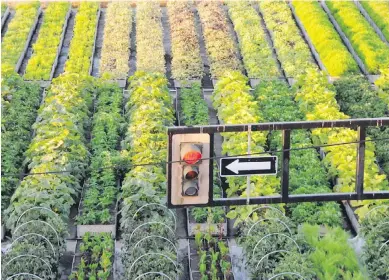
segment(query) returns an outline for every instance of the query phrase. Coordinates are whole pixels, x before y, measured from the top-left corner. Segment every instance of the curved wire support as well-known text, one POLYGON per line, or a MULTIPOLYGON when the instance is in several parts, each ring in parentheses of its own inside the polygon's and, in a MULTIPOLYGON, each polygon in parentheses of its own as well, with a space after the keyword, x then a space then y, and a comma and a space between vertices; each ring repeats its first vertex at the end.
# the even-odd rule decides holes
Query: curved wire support
POLYGON ((389 205, 381 205, 374 207, 367 212, 364 217, 364 219, 368 218, 369 215, 376 210, 381 208, 385 208, 389 209, 389 205))
POLYGON ((291 272, 282 272, 284 273, 280 273, 275 275, 268 279, 269 280, 275 279, 280 276, 287 275, 291 275, 298 276, 300 278, 305 280, 305 278, 301 275, 297 273, 291 272))
POLYGON ((265 219, 261 219, 254 223, 250 228, 247 234, 248 235, 249 235, 254 226, 258 224, 260 222, 269 220, 273 220, 280 223, 281 224, 289 231, 290 236, 292 236, 292 232, 290 228, 287 226, 285 222, 284 222, 279 219, 275 218, 263 218, 265 219))
POLYGON ((144 223, 135 228, 132 232, 130 236, 129 242, 132 238, 134 233, 135 233, 135 231, 142 227, 142 226, 152 224, 159 224, 164 226, 171 232, 174 237, 175 235, 174 231, 169 227, 169 226, 164 223, 160 222, 148 222, 144 223))
POLYGON ((290 240, 295 244, 298 249, 301 255, 301 249, 295 240, 289 236, 285 235, 287 234, 279 233, 270 233, 272 234, 268 234, 262 237, 256 244, 253 250, 253 255, 252 253, 253 257, 254 257, 257 246, 266 238, 270 237, 271 236, 278 235, 283 236, 290 240))
POLYGON ((268 205, 263 205, 265 206, 258 207, 251 211, 244 220, 245 223, 250 216, 252 214, 256 211, 262 209, 270 209, 276 211, 276 212, 282 214, 280 215, 286 218, 285 214, 283 212, 276 208, 268 205))
POLYGON ((273 251, 269 253, 262 257, 258 263, 257 264, 255 269, 258 269, 259 264, 266 258, 270 255, 277 253, 286 252, 286 253, 290 253, 290 251, 286 250, 276 250, 274 251, 273 251))
POLYGON ((147 253, 145 254, 144 254, 139 257, 132 263, 130 268, 129 271, 128 275, 132 275, 131 274, 132 269, 137 262, 142 258, 145 256, 150 255, 158 255, 163 257, 167 259, 175 266, 177 272, 178 270, 178 268, 176 263, 169 257, 160 253, 147 253))
POLYGON ((156 205, 164 208, 170 212, 173 218, 175 226, 175 229, 177 229, 177 223, 176 218, 173 211, 164 205, 163 204, 155 203, 149 203, 147 204, 146 204, 142 206, 138 209, 137 210, 134 214, 132 218, 135 219, 136 214, 140 212, 140 210, 151 205, 156 205))
POLYGON ((387 240, 387 241, 383 243, 380 247, 378 252, 382 252, 380 251, 385 247, 383 246, 387 246, 389 244, 389 240, 387 240))
POLYGON ((147 275, 154 274, 166 277, 167 279, 172 280, 172 278, 171 278, 167 275, 161 272, 146 272, 148 273, 144 273, 136 277, 134 280, 137 280, 147 275))
POLYGON ((21 239, 28 236, 34 235, 39 237, 45 240, 51 247, 54 257, 56 256, 56 255, 54 247, 50 241, 44 236, 40 234, 34 233, 27 233, 29 234, 25 234, 20 236, 14 240, 13 241, 10 246, 10 248, 12 248, 13 244, 20 239, 21 239))
POLYGON ((41 258, 35 255, 23 254, 25 255, 20 255, 13 258, 4 265, 2 269, 4 273, 6 266, 7 268, 7 265, 11 263, 13 261, 19 258, 26 257, 31 257, 36 258, 42 261, 48 268, 50 272, 50 274, 53 274, 51 268, 50 264, 48 262, 41 258))
POLYGON ((16 222, 16 226, 17 226, 22 216, 28 212, 35 209, 40 209, 48 211, 48 212, 54 214, 57 218, 61 219, 60 218, 57 213, 56 213, 50 209, 46 207, 37 206, 33 206, 35 207, 32 207, 24 211, 19 217, 16 222))
POLYGON ((44 279, 34 274, 28 273, 17 273, 19 274, 15 274, 7 278, 6 280, 8 280, 18 276, 25 275, 31 276, 37 279, 44 280, 44 279))
POLYGON ((59 245, 60 240, 58 232, 55 230, 53 226, 48 223, 44 221, 38 220, 31 220, 29 221, 24 223, 19 226, 14 230, 13 235, 15 235, 18 229, 19 229, 25 225, 26 225, 33 222, 42 223, 48 226, 52 229, 56 236, 57 240, 57 246, 59 247, 60 243, 59 245))
POLYGON ((147 239, 152 238, 159 238, 164 240, 168 242, 172 245, 177 255, 178 255, 178 250, 176 246, 175 246, 173 242, 166 238, 158 235, 149 235, 151 236, 147 236, 143 238, 134 245, 133 248, 134 249, 142 242, 147 239))

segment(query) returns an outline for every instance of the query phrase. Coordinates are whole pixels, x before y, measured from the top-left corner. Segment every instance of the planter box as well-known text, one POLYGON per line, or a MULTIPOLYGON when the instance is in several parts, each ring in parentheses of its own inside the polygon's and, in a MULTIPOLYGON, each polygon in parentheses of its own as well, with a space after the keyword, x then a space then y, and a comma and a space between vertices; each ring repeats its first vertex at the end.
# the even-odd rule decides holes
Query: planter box
POLYGON ((94 36, 93 52, 90 58, 90 62, 89 75, 92 76, 93 65, 93 61, 96 49, 96 41, 99 24, 99 21, 101 13, 101 9, 100 6, 97 15, 96 22, 96 26, 94 36))
MULTIPOLYGON (((193 280, 201 280, 201 274, 199 270, 199 265, 200 257, 197 252, 196 247, 195 241, 193 240, 188 240, 188 251, 189 267, 189 271, 190 279, 193 280)), ((231 264, 231 274, 225 278, 220 270, 218 274, 217 275, 217 279, 231 280, 235 279, 233 274, 232 271, 232 265, 231 258, 232 257, 228 256, 228 260, 231 264)), ((207 265, 207 272, 209 272, 210 265, 207 265)), ((226 247, 229 248, 227 242, 225 242, 226 247)))
POLYGON ((210 228, 214 228, 213 232, 212 230, 212 235, 215 236, 219 236, 220 234, 220 230, 222 230, 222 234, 223 236, 227 236, 227 223, 226 218, 225 218, 223 223, 211 223, 211 224, 204 222, 206 223, 198 223, 196 222, 191 214, 190 208, 186 208, 187 217, 187 221, 188 235, 191 236, 195 236, 195 234, 199 231, 204 233, 210 231, 210 228))
POLYGON ((6 231, 6 229, 4 224, 2 224, 1 227, 1 240, 4 240, 6 231))
POLYGON ((287 81, 290 86, 293 86, 296 82, 297 81, 293 78, 287 78, 287 81))
POLYGON ((215 88, 218 81, 218 79, 212 79, 212 84, 214 88, 215 88))
POLYGON ((5 11, 3 16, 1 20, 1 28, 3 28, 3 26, 7 19, 10 14, 10 9, 11 8, 7 7, 6 11, 5 11))
POLYGON ((177 80, 174 80, 174 87, 177 88, 188 88, 192 86, 193 84, 198 83, 201 85, 201 80, 199 79, 195 79, 197 80, 185 80, 181 81, 177 80))
POLYGON ((111 83, 115 83, 121 88, 125 88, 126 86, 126 84, 127 80, 125 79, 115 79, 107 81, 111 83))
POLYGON ((37 12, 36 18, 30 30, 29 34, 27 38, 26 43, 23 50, 15 67, 15 71, 18 72, 21 66, 27 51, 31 40, 33 36, 35 30, 37 26, 39 18, 42 12, 42 10, 40 6, 37 12))
POLYGON ((256 78, 254 79, 255 78, 251 78, 249 79, 249 83, 251 87, 251 88, 255 88, 261 81, 261 80, 256 78))
POLYGON ((380 75, 367 75, 367 77, 370 83, 374 84, 376 81, 376 80, 380 78, 380 75))
MULTIPOLYGON (((117 213, 119 200, 118 198, 114 207, 113 212, 114 219, 112 224, 99 224, 81 225, 77 225, 77 238, 82 238, 87 232, 94 233, 111 233, 113 239, 117 238, 116 237, 117 219, 117 213)), ((83 189, 78 211, 79 214, 83 213, 82 212, 82 204, 86 189, 85 187, 88 183, 86 182, 83 189)), ((120 187, 120 183, 118 179, 117 186, 119 190, 120 187)))
POLYGON ((42 88, 48 88, 51 84, 51 80, 25 80, 25 82, 30 83, 35 83, 40 84, 38 85, 42 88))
POLYGON ((340 79, 340 77, 338 77, 328 76, 328 82, 331 83, 331 84, 340 79))

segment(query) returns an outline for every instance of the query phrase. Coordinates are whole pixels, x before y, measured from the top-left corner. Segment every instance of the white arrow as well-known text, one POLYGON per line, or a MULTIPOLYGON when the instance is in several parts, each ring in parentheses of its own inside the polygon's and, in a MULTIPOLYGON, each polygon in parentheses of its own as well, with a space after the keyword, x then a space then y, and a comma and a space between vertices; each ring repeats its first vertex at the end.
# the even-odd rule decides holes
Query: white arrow
POLYGON ((267 170, 271 169, 271 162, 239 162, 239 158, 234 161, 225 167, 230 170, 236 174, 239 174, 239 171, 258 170, 267 170))

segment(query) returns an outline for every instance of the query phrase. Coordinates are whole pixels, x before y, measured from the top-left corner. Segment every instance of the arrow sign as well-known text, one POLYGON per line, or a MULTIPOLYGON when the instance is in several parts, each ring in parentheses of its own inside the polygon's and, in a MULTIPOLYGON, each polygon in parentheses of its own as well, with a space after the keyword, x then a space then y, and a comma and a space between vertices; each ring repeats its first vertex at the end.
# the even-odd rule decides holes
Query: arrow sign
POLYGON ((222 158, 220 161, 220 177, 237 176, 260 175, 275 175, 277 172, 277 156, 269 156, 267 157, 236 157, 222 158))

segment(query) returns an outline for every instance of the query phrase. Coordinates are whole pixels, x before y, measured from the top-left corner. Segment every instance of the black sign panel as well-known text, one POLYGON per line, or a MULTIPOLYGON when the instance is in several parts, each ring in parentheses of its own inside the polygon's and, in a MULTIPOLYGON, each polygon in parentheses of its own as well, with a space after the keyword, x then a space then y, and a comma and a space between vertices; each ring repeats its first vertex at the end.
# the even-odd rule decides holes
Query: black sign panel
POLYGON ((266 157, 232 157, 224 158, 220 159, 220 177, 237 176, 260 175, 275 175, 277 172, 277 156, 268 156, 266 157))

